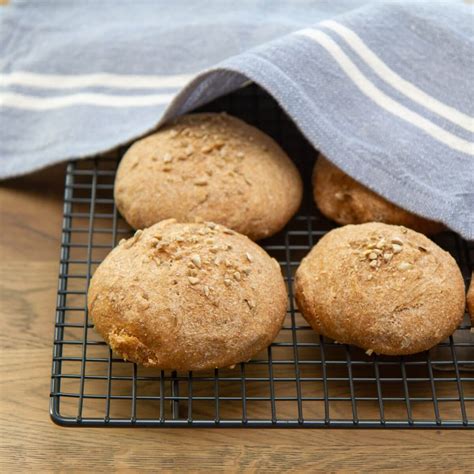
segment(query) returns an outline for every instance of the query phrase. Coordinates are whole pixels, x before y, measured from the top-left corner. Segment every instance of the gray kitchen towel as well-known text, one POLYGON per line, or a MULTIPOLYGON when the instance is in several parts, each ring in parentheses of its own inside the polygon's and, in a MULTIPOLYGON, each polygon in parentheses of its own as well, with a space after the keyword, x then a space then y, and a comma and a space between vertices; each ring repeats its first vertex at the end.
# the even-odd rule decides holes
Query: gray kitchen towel
POLYGON ((253 81, 273 95, 313 145, 347 173, 403 208, 442 222, 468 239, 474 239, 474 26, 473 7, 463 0, 405 1, 196 1, 84 1, 56 2, 31 0, 0 7, 0 179, 21 174, 64 160, 94 155, 141 136, 165 121, 253 81))

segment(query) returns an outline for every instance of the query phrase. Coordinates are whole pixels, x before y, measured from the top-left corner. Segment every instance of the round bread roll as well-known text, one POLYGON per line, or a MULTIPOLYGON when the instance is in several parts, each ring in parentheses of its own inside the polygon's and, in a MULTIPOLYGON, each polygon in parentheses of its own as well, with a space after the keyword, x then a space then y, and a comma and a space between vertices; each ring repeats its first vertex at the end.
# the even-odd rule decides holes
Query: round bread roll
POLYGON ((246 360, 270 344, 279 332, 286 313, 287 298, 285 285, 278 263, 256 244, 246 237, 213 223, 180 224, 171 218, 142 231, 138 230, 133 237, 120 243, 106 258, 97 269, 91 281, 88 294, 88 308, 96 329, 115 352, 123 358, 145 366, 153 366, 163 369, 196 370, 226 367, 246 360))
POLYGON ((302 182, 296 167, 284 152, 269 136, 240 120, 225 114, 203 113, 181 116, 176 122, 133 144, 122 159, 117 172, 115 184, 115 199, 118 209, 130 225, 135 228, 144 228, 164 219, 175 218, 181 222, 193 222, 196 217, 222 224, 255 240, 261 239, 276 233, 282 229, 298 209, 302 199, 302 182))
POLYGON ((467 308, 470 316, 471 322, 471 332, 474 332, 474 272, 472 272, 471 275, 471 280, 469 288, 466 296, 467 308))
POLYGON ((405 226, 426 234, 431 234, 439 232, 445 228, 442 224, 429 220, 411 213, 393 204, 353 179, 327 160, 324 156, 320 155, 314 168, 313 175, 313 193, 316 204, 322 214, 342 225, 351 224, 359 224, 373 221, 405 226))
POLYGON ((453 333, 463 318, 465 300, 463 279, 456 263, 451 256, 423 235, 401 226, 395 226, 379 223, 357 224, 335 229, 325 235, 303 260, 296 273, 295 290, 297 304, 304 316, 316 332, 336 340, 341 343, 353 344, 364 349, 370 354, 374 352, 387 355, 397 355, 412 354, 429 349, 453 333))

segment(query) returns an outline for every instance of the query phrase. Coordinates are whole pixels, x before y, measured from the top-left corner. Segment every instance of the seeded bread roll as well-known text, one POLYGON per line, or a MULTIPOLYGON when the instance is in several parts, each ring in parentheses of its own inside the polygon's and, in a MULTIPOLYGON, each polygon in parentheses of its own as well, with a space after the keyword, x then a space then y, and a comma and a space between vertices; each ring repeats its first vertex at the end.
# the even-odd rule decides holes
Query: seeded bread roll
POLYGON ((120 243, 98 267, 91 281, 88 296, 88 308, 96 329, 115 352, 123 358, 145 366, 152 366, 164 369, 189 370, 211 369, 230 366, 246 360, 269 345, 279 332, 286 313, 287 295, 279 264, 262 249, 246 237, 213 223, 179 224, 174 219, 161 222, 143 231, 137 231, 134 237, 120 243))
POLYGON ((429 349, 453 333, 463 318, 465 304, 464 285, 460 270, 452 257, 423 235, 401 226, 395 226, 379 223, 368 223, 360 225, 349 225, 333 230, 324 236, 302 262, 296 273, 295 290, 298 307, 315 331, 343 343, 356 345, 366 350, 369 355, 373 352, 389 355, 412 354, 429 349))
POLYGON ((269 137, 257 129, 236 118, 224 114, 204 113, 181 116, 174 124, 164 127, 156 133, 136 142, 123 157, 117 172, 115 186, 115 199, 118 209, 130 225, 135 228, 147 227, 163 219, 174 218, 182 222, 192 222, 198 217, 224 225, 256 240, 267 237, 281 230, 297 210, 302 200, 302 182, 296 167, 280 147, 269 137))
POLYGON ((405 226, 426 234, 433 234, 443 230, 445 226, 411 213, 393 204, 353 179, 331 163, 321 154, 316 163, 313 173, 313 192, 315 201, 322 214, 340 224, 358 224, 372 221, 405 226))
POLYGON ((466 296, 467 307, 471 320, 471 332, 474 332, 474 272, 472 272, 471 277, 470 285, 466 296))

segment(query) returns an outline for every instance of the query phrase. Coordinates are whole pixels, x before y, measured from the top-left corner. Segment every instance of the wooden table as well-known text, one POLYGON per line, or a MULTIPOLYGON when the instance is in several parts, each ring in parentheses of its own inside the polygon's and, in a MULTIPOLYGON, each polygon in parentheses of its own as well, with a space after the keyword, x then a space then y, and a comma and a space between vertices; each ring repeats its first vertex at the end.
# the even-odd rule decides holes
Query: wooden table
POLYGON ((61 226, 64 166, 60 165, 30 176, 0 183, 0 221, 1 295, 0 312, 1 364, 0 393, 1 440, 0 469, 4 472, 31 470, 35 472, 73 470, 206 470, 245 471, 260 470, 282 471, 325 470, 473 470, 473 431, 397 430, 320 430, 154 429, 88 429, 62 428, 54 425, 49 418, 48 409, 54 314, 56 298, 60 230, 61 226))

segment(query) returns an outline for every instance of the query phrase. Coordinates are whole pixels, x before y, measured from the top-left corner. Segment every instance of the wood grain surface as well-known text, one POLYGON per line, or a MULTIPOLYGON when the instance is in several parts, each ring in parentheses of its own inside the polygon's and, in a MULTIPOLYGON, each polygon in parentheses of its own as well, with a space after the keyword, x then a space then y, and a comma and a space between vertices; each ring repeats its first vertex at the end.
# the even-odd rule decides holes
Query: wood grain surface
POLYGON ((51 359, 61 221, 64 166, 60 165, 30 176, 0 183, 0 235, 1 280, 0 327, 1 356, 0 401, 1 437, 0 468, 2 472, 26 471, 41 472, 68 471, 125 471, 129 470, 180 471, 216 470, 229 472, 242 471, 381 471, 386 470, 473 471, 473 431, 399 430, 321 430, 153 429, 93 429, 60 428, 50 421, 48 411, 51 359))

